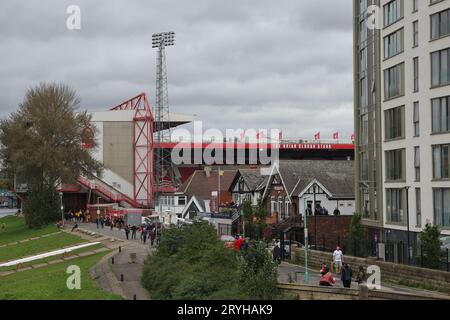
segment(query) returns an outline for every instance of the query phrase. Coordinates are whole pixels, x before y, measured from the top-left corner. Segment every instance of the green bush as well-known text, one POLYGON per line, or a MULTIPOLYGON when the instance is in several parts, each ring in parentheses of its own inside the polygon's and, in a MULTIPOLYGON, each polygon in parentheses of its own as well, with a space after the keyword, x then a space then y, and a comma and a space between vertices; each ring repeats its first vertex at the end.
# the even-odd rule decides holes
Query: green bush
POLYGON ((422 255, 421 253, 422 265, 423 267, 435 269, 440 269, 442 266, 443 252, 441 248, 442 244, 440 237, 440 230, 439 226, 434 226, 430 224, 427 224, 424 230, 420 233, 419 237, 421 245, 422 255))
POLYGON ((164 232, 158 250, 146 260, 142 280, 144 287, 148 289, 152 298, 164 300, 177 299, 202 300, 221 299, 227 300, 240 299, 269 299, 277 296, 278 292, 276 285, 276 269, 264 245, 250 244, 247 254, 242 255, 231 249, 225 249, 224 244, 219 238, 214 227, 205 221, 197 221, 190 225, 178 228, 174 227, 164 232))

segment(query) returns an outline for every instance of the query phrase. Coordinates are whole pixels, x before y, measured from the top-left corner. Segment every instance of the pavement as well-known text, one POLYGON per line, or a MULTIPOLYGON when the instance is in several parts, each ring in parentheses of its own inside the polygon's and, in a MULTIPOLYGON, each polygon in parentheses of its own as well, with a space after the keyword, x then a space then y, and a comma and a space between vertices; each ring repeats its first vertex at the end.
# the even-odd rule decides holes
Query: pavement
POLYGON ((109 227, 97 228, 96 224, 88 223, 78 223, 79 229, 85 232, 93 232, 101 235, 106 238, 113 239, 114 247, 114 251, 100 260, 96 266, 91 270, 91 275, 102 289, 122 296, 130 300, 151 300, 148 291, 141 285, 141 278, 145 260, 153 250, 149 243, 145 244, 141 243, 139 232, 136 240, 127 240, 123 229, 119 230, 115 227, 112 231, 109 227))

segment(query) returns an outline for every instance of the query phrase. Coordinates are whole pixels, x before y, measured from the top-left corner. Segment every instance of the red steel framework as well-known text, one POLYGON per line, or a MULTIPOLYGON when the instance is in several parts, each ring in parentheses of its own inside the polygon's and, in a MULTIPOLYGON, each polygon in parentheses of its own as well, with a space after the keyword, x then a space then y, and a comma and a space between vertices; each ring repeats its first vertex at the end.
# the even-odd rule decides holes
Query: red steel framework
POLYGON ((145 208, 151 208, 153 203, 154 171, 153 173, 154 150, 153 135, 154 119, 145 93, 142 93, 137 96, 111 109, 112 111, 123 110, 135 110, 135 114, 133 120, 134 124, 133 139, 133 145, 134 155, 133 159, 134 165, 134 200, 145 208))

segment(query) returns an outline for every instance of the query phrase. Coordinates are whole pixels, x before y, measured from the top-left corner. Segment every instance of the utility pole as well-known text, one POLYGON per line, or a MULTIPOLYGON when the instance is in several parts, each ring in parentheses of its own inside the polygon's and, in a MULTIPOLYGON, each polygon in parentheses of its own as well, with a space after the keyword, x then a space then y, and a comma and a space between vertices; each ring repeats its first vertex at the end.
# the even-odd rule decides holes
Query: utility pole
POLYGON ((309 285, 309 281, 308 262, 308 237, 307 218, 307 212, 306 214, 307 206, 307 201, 306 203, 307 198, 305 196, 304 201, 304 229, 305 255, 305 284, 308 285, 309 285))

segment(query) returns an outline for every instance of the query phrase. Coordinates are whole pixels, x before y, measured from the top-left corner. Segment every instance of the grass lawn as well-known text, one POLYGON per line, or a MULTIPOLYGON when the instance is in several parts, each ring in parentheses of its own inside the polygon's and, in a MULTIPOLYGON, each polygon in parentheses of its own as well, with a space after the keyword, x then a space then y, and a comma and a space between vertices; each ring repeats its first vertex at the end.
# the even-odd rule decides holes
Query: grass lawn
POLYGON ((55 250, 60 249, 64 247, 73 245, 87 241, 75 235, 63 232, 63 233, 58 234, 47 237, 18 244, 0 248, 0 262, 6 262, 12 260, 30 256, 55 250))
POLYGON ((12 216, 7 216, 9 217, 0 218, 0 246, 1 245, 22 240, 40 236, 51 233, 58 232, 56 226, 52 225, 37 229, 31 229, 26 226, 24 218, 20 218, 12 216), (2 224, 5 224, 6 228, 2 230, 1 227, 2 224))
POLYGON ((89 269, 99 261, 107 252, 72 260, 42 268, 17 273, 1 278, 0 285, 0 300, 10 299, 19 300, 120 300, 122 298, 101 290, 96 287, 90 276, 89 269), (81 290, 69 290, 65 284, 69 275, 66 273, 67 267, 75 264, 81 268, 81 290))
MULTIPOLYGON (((57 255, 59 256, 54 256, 36 260, 24 263, 23 262, 23 267, 27 267, 38 264, 50 262, 49 261, 60 259, 62 255, 61 256, 57 255)), ((70 253, 71 256, 77 254, 84 252, 91 251, 104 247, 102 244, 98 244, 87 247, 78 249, 71 252, 70 253)), ((6 267, 0 267, 0 272, 14 270, 16 270, 16 266, 10 266, 6 267)))

